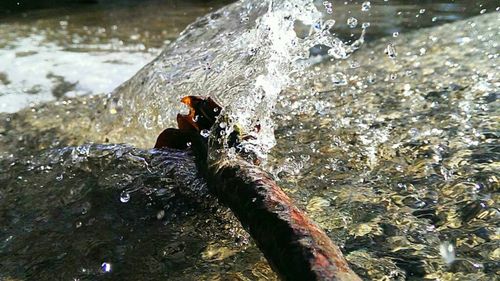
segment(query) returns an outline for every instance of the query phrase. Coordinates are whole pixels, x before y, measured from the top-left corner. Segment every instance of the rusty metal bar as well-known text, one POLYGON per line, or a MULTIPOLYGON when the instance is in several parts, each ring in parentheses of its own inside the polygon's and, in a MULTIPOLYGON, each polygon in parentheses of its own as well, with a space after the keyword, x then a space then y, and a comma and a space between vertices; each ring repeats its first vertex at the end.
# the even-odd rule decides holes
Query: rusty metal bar
POLYGON ((256 166, 242 160, 229 160, 216 163, 209 168, 210 174, 209 186, 216 196, 234 212, 244 227, 251 235, 275 272, 284 280, 361 280, 350 268, 339 249, 318 225, 308 218, 306 214, 294 205, 292 201, 272 179, 268 174, 256 166))

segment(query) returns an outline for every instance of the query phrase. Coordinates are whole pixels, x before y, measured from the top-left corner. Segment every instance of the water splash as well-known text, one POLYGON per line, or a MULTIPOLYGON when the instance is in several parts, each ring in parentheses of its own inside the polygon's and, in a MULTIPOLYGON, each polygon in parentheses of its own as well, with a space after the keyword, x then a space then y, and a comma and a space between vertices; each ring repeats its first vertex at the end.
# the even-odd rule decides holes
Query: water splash
MULTIPOLYGON (((324 7, 318 8, 313 1, 301 0, 291 1, 268 1, 256 3, 249 1, 240 1, 199 19, 185 30, 178 39, 163 51, 162 55, 141 71, 128 83, 116 90, 113 99, 113 111, 131 113, 124 117, 113 115, 100 126, 109 132, 110 140, 117 126, 124 127, 119 131, 128 130, 143 131, 141 138, 145 136, 155 137, 158 131, 169 126, 174 126, 175 115, 180 111, 185 110, 178 101, 182 96, 191 95, 210 96, 224 106, 227 126, 226 134, 230 134, 236 127, 245 134, 255 136, 242 144, 245 148, 253 150, 260 158, 265 158, 267 153, 275 144, 272 115, 279 95, 285 88, 300 84, 299 78, 305 68, 309 67, 310 48, 320 45, 326 46, 330 57, 336 59, 345 59, 361 45, 362 39, 350 45, 335 37, 332 31, 335 21, 331 19, 324 19, 324 7), (297 34, 295 27, 299 23, 309 29, 309 33, 304 37, 297 34)), ((137 143, 137 139, 120 139, 132 143, 137 143)))

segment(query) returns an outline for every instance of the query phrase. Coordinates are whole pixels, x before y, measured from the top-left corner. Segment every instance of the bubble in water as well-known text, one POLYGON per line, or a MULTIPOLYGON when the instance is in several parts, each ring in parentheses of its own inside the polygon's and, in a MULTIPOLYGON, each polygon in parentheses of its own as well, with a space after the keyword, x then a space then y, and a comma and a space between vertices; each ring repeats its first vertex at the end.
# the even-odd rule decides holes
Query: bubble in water
POLYGON ((397 32, 393 32, 393 37, 398 37, 399 36, 399 32, 395 31, 397 32))
POLYGON ((130 194, 129 193, 124 191, 125 192, 122 192, 120 196, 120 200, 122 203, 126 203, 129 202, 130 198, 130 194))
POLYGON ((362 7, 361 10, 365 12, 370 10, 371 6, 371 5, 370 1, 366 1, 362 3, 362 7))
POLYGON ((482 9, 480 12, 480 14, 482 14, 486 13, 486 9, 482 9))
POLYGON ((62 181, 64 176, 62 175, 64 174, 59 174, 61 175, 56 176, 56 180, 58 181, 62 181))
POLYGON ((432 22, 436 22, 438 18, 437 17, 433 17, 432 20, 432 22))
POLYGON ((112 268, 111 264, 106 262, 104 262, 101 264, 101 268, 102 272, 107 273, 111 272, 112 268))
POLYGON ((219 125, 220 128, 222 129, 226 128, 227 124, 225 122, 221 122, 219 125))
POLYGON ((394 46, 390 43, 391 44, 388 44, 385 50, 385 55, 386 53, 389 57, 389 58, 393 59, 397 57, 397 54, 394 46))
POLYGON ((331 75, 331 81, 334 86, 340 86, 347 85, 347 78, 345 74, 340 72, 338 72, 336 73, 331 75))
POLYGON ((348 17, 347 24, 350 28, 355 28, 358 24, 358 20, 356 18, 352 17, 350 17, 349 19, 348 17))
POLYGON ((368 22, 366 22, 362 24, 362 28, 365 29, 369 27, 370 27, 371 24, 368 22))
POLYGON ((425 13, 426 9, 420 9, 419 12, 421 14, 425 13))
POLYGON ((205 138, 208 138, 210 134, 210 131, 206 129, 204 129, 200 131, 200 135, 205 138))

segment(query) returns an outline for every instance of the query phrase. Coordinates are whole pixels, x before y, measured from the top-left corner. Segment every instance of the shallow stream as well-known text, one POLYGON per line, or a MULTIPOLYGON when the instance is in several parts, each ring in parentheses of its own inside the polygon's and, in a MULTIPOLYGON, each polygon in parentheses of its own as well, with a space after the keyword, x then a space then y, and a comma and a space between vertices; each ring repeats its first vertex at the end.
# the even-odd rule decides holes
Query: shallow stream
POLYGON ((318 223, 341 248, 355 271, 365 280, 496 280, 500 274, 499 219, 499 107, 498 94, 499 13, 494 1, 433 1, 428 4, 409 4, 404 1, 257 1, 246 0, 233 3, 204 16, 211 5, 181 6, 166 12, 164 6, 133 6, 136 11, 157 11, 158 17, 138 12, 137 21, 124 21, 119 9, 101 10, 107 20, 112 10, 119 22, 97 20, 90 26, 85 19, 100 14, 95 10, 71 10, 63 17, 52 10, 38 12, 23 19, 5 15, 0 31, 0 63, 0 103, 5 104, 0 115, 0 280, 108 280, 273 280, 277 279, 252 241, 231 214, 207 193, 204 182, 197 177, 191 156, 163 153, 150 149, 162 128, 175 126, 175 114, 186 110, 178 101, 185 95, 209 95, 225 106, 228 132, 235 126, 256 137, 243 144, 262 157, 262 165, 297 203, 318 223), (140 18, 158 23, 155 29, 149 23, 132 27, 140 18), (165 14, 179 16, 179 21, 169 25, 165 14), (113 89, 158 55, 128 81, 113 89), (202 16, 177 35, 195 16, 202 16))

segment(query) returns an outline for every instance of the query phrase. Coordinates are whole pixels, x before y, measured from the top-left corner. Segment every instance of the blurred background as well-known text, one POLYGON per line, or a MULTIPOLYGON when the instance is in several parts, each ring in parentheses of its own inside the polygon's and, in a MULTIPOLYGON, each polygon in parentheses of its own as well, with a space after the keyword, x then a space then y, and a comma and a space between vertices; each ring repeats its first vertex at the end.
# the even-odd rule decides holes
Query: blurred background
MULTIPOLYGON (((159 0, 4 0, 0 2, 0 112, 14 112, 24 107, 46 101, 81 95, 108 93, 128 79, 160 53, 161 48, 176 38, 183 29, 198 17, 232 2, 227 0, 200 1, 159 0)), ((366 40, 370 41, 385 36, 394 36, 420 28, 433 26, 497 10, 498 2, 493 0, 477 1, 459 0, 424 1, 417 0, 337 1, 314 1, 325 13, 325 17, 336 20, 334 33, 346 42, 359 38, 363 27, 367 27, 366 40), (367 5, 371 6, 366 14, 362 9, 367 5)))

